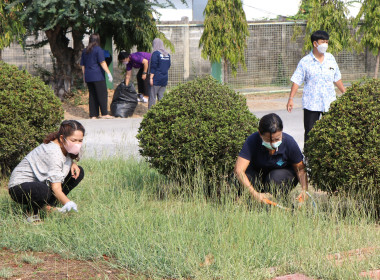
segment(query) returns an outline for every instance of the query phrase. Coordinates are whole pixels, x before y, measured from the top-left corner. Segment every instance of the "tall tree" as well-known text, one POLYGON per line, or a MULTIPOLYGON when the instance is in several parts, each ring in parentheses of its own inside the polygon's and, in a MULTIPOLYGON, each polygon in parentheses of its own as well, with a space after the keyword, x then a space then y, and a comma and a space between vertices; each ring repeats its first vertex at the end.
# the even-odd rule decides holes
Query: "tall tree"
POLYGON ((200 39, 200 47, 202 47, 202 57, 206 59, 208 58, 211 62, 220 62, 223 58, 224 62, 224 80, 227 81, 227 75, 228 63, 231 67, 233 75, 236 75, 239 63, 241 63, 245 70, 246 68, 244 51, 247 45, 247 37, 249 36, 248 27, 244 10, 243 10, 241 0, 209 0, 204 11, 205 16, 203 33, 200 39))
POLYGON ((66 93, 70 92, 75 80, 82 77, 80 65, 79 65, 81 53, 84 47, 83 43, 84 35, 90 33, 97 32, 101 35, 113 36, 117 50, 130 50, 134 45, 143 50, 148 50, 154 37, 165 37, 157 29, 153 13, 156 7, 164 7, 173 4, 168 0, 163 5, 156 0, 47 0, 43 1, 23 0, 9 0, 8 7, 23 5, 23 10, 18 13, 18 17, 22 20, 24 25, 29 32, 37 37, 42 30, 46 34, 46 40, 38 43, 38 47, 44 44, 49 43, 53 55, 56 61, 57 77, 54 90, 61 99, 66 93))
MULTIPOLYGON (((306 18, 307 22, 305 30, 303 34, 305 34, 303 50, 304 52, 312 50, 312 44, 310 40, 310 37, 312 33, 318 30, 323 30, 329 33, 330 38, 329 43, 329 52, 334 53, 338 53, 344 50, 352 50, 353 46, 355 46, 356 42, 350 31, 349 25, 348 14, 349 12, 347 6, 343 0, 304 0, 300 6, 304 5, 308 9, 306 18)), ((300 27, 296 24, 293 39, 302 32, 300 27)))
POLYGON ((312 10, 312 7, 311 2, 314 0, 302 0, 300 4, 299 9, 296 15, 292 16, 290 16, 286 19, 301 20, 307 20, 312 10))
POLYGON ((5 0, 0 0, 0 61, 2 58, 2 50, 10 45, 14 40, 18 40, 21 44, 23 34, 25 33, 25 29, 21 21, 17 18, 16 12, 22 10, 22 5, 16 5, 9 9, 5 8, 9 1, 5 0))
POLYGON ((380 59, 380 0, 364 0, 360 10, 354 21, 354 27, 360 26, 356 34, 360 41, 360 45, 363 47, 368 47, 373 54, 376 58, 376 64, 374 77, 377 78, 378 74, 380 59))

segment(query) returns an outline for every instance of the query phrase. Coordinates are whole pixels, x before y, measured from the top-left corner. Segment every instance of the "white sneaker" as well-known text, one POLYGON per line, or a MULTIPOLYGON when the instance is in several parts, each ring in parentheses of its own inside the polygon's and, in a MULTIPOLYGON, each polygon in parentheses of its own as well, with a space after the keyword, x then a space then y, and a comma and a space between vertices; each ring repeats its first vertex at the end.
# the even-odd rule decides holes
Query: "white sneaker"
POLYGON ((138 94, 138 97, 137 98, 139 102, 146 103, 148 102, 147 98, 144 97, 143 94, 138 94))

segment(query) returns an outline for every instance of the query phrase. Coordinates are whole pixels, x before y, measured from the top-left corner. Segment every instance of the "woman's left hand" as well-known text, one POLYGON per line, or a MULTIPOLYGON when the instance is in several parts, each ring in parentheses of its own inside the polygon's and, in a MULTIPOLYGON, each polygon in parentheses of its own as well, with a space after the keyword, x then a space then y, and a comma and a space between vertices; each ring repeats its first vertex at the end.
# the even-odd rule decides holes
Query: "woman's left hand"
POLYGON ((75 163, 73 163, 71 167, 71 173, 73 178, 76 179, 79 177, 80 171, 80 170, 77 164, 75 163))

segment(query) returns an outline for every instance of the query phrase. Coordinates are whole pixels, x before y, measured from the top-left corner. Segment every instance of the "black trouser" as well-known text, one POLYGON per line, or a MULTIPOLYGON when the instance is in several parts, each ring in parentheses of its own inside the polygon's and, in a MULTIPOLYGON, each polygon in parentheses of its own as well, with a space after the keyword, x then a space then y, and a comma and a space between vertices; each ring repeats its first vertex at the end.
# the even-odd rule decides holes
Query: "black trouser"
POLYGON ((108 100, 108 94, 107 89, 106 82, 107 81, 103 80, 102 81, 90 82, 87 83, 89 91, 89 104, 90 118, 93 117, 98 117, 99 115, 99 106, 102 115, 108 115, 108 110, 107 106, 108 100))
POLYGON ((305 131, 304 138, 304 142, 305 144, 308 139, 308 134, 313 127, 315 123, 315 122, 319 120, 322 114, 322 112, 318 111, 312 111, 305 109, 304 110, 304 127, 305 131))
POLYGON ((149 97, 150 95, 151 86, 150 85, 150 76, 148 73, 145 80, 142 79, 143 68, 140 68, 136 76, 138 85, 138 93, 140 93, 144 95, 149 97))
POLYGON ((258 192, 274 192, 272 191, 278 192, 287 193, 298 184, 298 180, 294 169, 290 168, 285 168, 281 169, 275 169, 268 172, 259 171, 255 170, 247 170, 246 174, 252 185, 256 188, 258 192))
MULTIPOLYGON (((28 206, 28 211, 32 210, 34 214, 38 214, 38 212, 43 206, 48 205, 54 206, 57 204, 57 200, 52 191, 51 187, 44 182, 28 182, 18 185, 14 186, 9 189, 9 193, 11 197, 14 201, 28 206)), ((62 192, 66 195, 73 189, 77 186, 84 177, 84 172, 83 168, 79 166, 80 169, 80 173, 77 179, 71 178, 71 172, 69 172, 62 185, 62 192)))

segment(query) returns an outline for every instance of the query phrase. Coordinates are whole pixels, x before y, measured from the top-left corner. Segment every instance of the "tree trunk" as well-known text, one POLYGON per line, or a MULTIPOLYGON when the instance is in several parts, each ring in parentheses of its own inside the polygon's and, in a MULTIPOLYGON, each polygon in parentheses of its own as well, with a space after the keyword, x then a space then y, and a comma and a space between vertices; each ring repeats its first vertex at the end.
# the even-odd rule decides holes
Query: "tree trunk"
POLYGON ((379 47, 378 53, 376 59, 375 73, 374 78, 377 79, 378 75, 379 66, 380 60, 380 49, 379 47))
POLYGON ((82 77, 81 68, 79 65, 81 53, 83 46, 82 40, 83 38, 83 32, 72 31, 73 43, 74 48, 68 47, 69 40, 66 36, 66 29, 62 29, 59 25, 45 32, 53 55, 56 60, 56 66, 54 70, 53 76, 51 79, 51 84, 56 95, 62 100, 66 94, 70 93, 75 80, 82 77))

